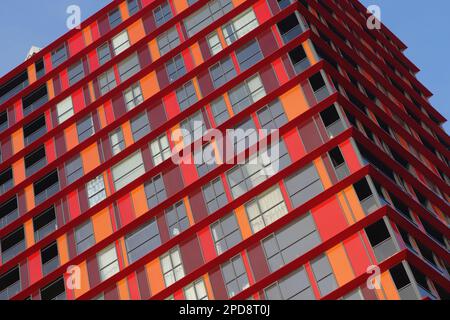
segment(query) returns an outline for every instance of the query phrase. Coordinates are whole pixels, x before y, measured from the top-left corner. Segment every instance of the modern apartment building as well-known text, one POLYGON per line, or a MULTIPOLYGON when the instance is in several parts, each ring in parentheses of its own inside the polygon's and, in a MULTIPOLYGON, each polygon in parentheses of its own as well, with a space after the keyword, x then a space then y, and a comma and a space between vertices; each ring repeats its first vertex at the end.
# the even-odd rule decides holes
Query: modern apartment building
POLYGON ((379 30, 368 30, 366 9, 356 0, 116 0, 82 23, 0 79, 0 299, 33 300, 70 299, 261 299, 448 299, 450 294, 449 137, 440 125, 447 120, 429 104, 430 92, 416 79, 418 68, 401 53, 407 47, 384 26, 379 30), (216 159, 223 150, 216 139, 203 140, 208 128, 225 134, 227 129, 242 129, 257 132, 259 142, 275 140, 275 132, 279 135, 277 170, 267 173, 267 162, 251 161, 271 152, 272 143, 255 149, 248 138, 243 162, 175 163, 171 154, 180 152, 193 159, 190 146, 201 140, 216 159), (279 129, 264 135, 258 129, 279 129), (173 133, 181 128, 185 134, 177 137, 173 133))

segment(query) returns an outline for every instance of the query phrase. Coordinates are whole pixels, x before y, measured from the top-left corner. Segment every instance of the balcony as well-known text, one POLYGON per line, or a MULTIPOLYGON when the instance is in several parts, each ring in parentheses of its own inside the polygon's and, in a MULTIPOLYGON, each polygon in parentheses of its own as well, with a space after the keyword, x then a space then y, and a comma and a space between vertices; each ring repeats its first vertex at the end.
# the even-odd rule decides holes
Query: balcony
POLYGON ((43 264, 42 271, 43 271, 43 275, 46 275, 50 273, 58 268, 60 264, 58 256, 54 257, 54 258, 43 264))
POLYGON ((35 231, 35 240, 38 241, 43 239, 49 234, 57 229, 57 225, 56 220, 51 221, 51 222, 35 231))
POLYGON ((373 247, 373 250, 378 262, 381 262, 385 260, 393 255, 398 251, 392 238, 388 238, 382 242, 377 245, 373 247))
POLYGON ((31 113, 39 108, 48 101, 48 98, 47 89, 46 85, 43 85, 32 93, 24 98, 23 99, 23 110, 24 116, 31 114, 31 113))
POLYGON ((59 183, 57 182, 38 194, 35 195, 35 200, 36 204, 39 204, 43 202, 47 199, 49 198, 59 191, 59 183))
POLYGON ((0 228, 2 228, 16 220, 19 216, 18 209, 16 209, 11 212, 0 218, 0 228))
POLYGON ((20 292, 21 288, 20 281, 18 281, 8 287, 2 291, 0 291, 0 301, 4 301, 8 300, 20 292))
POLYGON ((14 186, 12 169, 10 168, 7 169, 0 173, 0 195, 5 193, 9 190, 14 186))
POLYGON ((5 263, 15 257, 26 249, 26 246, 25 239, 22 240, 16 244, 4 251, 2 251, 2 262, 5 263))
POLYGON ((336 175, 339 181, 340 181, 346 178, 350 173, 350 172, 345 162, 340 165, 336 167, 335 168, 336 175))
POLYGON ((47 164, 47 162, 45 158, 42 158, 30 166, 26 168, 26 173, 27 177, 28 177, 39 171, 41 169, 47 164))
POLYGON ((339 134, 345 130, 345 128, 341 120, 339 119, 325 128, 330 138, 331 139, 338 136, 339 134))
POLYGON ((308 58, 305 58, 300 61, 293 64, 296 74, 300 74, 301 73, 310 67, 311 65, 308 58))
POLYGON ((367 215, 373 212, 378 209, 378 204, 376 200, 375 196, 372 195, 360 201, 361 205, 363 209, 366 214, 367 215))
POLYGON ((0 88, 0 104, 1 104, 8 100, 15 95, 21 91, 26 87, 27 87, 29 83, 28 78, 28 74, 26 70, 19 75, 14 78, 0 88))
POLYGON ((27 146, 41 137, 45 134, 47 130, 46 125, 45 118, 44 114, 38 118, 30 123, 24 126, 23 130, 24 134, 24 141, 26 146, 27 146))
POLYGON ((417 294, 416 293, 412 284, 410 283, 402 288, 398 289, 398 293, 402 301, 403 300, 418 300, 417 294))
POLYGON ((57 169, 39 181, 34 184, 35 203, 37 205, 43 202, 59 191, 59 182, 57 169))
POLYGON ((328 89, 325 85, 314 92, 314 95, 316 99, 317 104, 318 103, 324 100, 328 97, 330 96, 330 94, 328 89))

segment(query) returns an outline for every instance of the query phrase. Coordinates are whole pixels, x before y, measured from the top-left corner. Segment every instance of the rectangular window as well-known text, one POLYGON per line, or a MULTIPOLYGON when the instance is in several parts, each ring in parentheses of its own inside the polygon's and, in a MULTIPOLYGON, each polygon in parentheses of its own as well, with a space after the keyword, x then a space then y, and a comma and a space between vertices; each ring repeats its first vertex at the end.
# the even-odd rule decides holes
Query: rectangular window
POLYGON ((57 104, 56 109, 57 109, 57 113, 58 123, 60 124, 62 123, 74 115, 74 111, 73 106, 72 97, 69 96, 69 97, 57 104))
POLYGON ((162 56, 173 49, 177 47, 180 43, 180 38, 176 27, 174 27, 169 30, 165 32, 157 38, 158 48, 159 46, 160 55, 162 56))
POLYGON ((18 229, 7 235, 0 240, 1 255, 3 264, 12 259, 22 252, 26 249, 25 239, 25 235, 23 226, 18 229))
POLYGON ((211 214, 226 205, 228 201, 226 196, 223 183, 220 177, 203 187, 202 191, 203 193, 204 199, 206 203, 208 211, 211 214))
POLYGON ((217 167, 217 159, 216 161, 214 146, 210 143, 206 144, 201 149, 193 152, 193 157, 199 177, 202 177, 213 170, 213 169, 217 167))
POLYGON ((0 113, 0 132, 2 132, 7 129, 9 125, 8 121, 8 117, 6 109, 5 111, 1 112, 0 113))
POLYGON ((130 43, 127 31, 125 30, 113 38, 112 39, 112 45, 115 57, 121 53, 130 47, 130 43))
POLYGON ((315 300, 315 296, 310 282, 307 273, 303 267, 296 271, 279 281, 269 287, 265 289, 265 293, 267 300, 315 300))
POLYGON ((291 51, 288 54, 293 66, 296 73, 297 74, 299 74, 304 71, 311 65, 302 44, 291 51))
POLYGON ((89 207, 91 208, 105 199, 106 199, 106 191, 103 176, 100 175, 86 184, 87 195, 88 197, 89 207))
POLYGON ((176 236, 185 230, 189 228, 189 220, 187 216, 187 213, 184 201, 180 201, 180 202, 176 204, 170 208, 166 209, 165 214, 167 224, 171 238, 176 236))
POLYGON ((239 255, 232 259, 228 262, 224 263, 221 267, 223 277, 229 298, 233 297, 242 291, 249 287, 249 282, 246 270, 241 256, 239 255))
POLYGON ((85 76, 83 64, 82 60, 81 60, 70 67, 69 67, 68 71, 69 85, 73 85, 74 84, 80 80, 85 76))
POLYGON ((183 142, 185 146, 186 146, 192 143, 196 140, 201 138, 206 130, 206 125, 203 118, 202 112, 198 110, 198 112, 181 123, 180 126, 183 130, 185 130, 183 138, 183 142))
POLYGON ((83 176, 84 172, 83 171, 83 167, 81 157, 78 155, 73 159, 67 162, 65 166, 65 169, 67 184, 70 184, 74 182, 83 176))
POLYGON ((64 277, 62 277, 57 280, 51 284, 41 290, 40 294, 41 296, 41 300, 45 301, 48 300, 66 300, 65 286, 65 282, 64 277))
POLYGON ((272 102, 258 111, 257 114, 260 124, 262 128, 267 130, 278 129, 285 125, 288 121, 287 117, 284 111, 283 105, 281 104, 280 100, 276 99, 276 100, 272 102))
POLYGON ((131 16, 138 12, 140 9, 140 1, 138 0, 127 0, 127 4, 129 15, 131 16))
POLYGON ((166 68, 168 76, 170 82, 174 82, 175 81, 181 77, 186 74, 186 69, 184 63, 183 57, 179 54, 173 58, 166 63, 166 68))
POLYGON ((336 281, 335 277, 327 256, 323 255, 311 263, 312 270, 318 286, 321 295, 324 296, 333 291, 338 287, 336 281))
POLYGON ((257 40, 252 40, 252 41, 236 51, 236 56, 240 66, 240 68, 242 72, 248 69, 263 59, 263 55, 260 48, 259 44, 257 40))
POLYGON ((111 53, 108 41, 107 43, 104 44, 97 48, 97 53, 99 61, 100 66, 104 64, 110 60, 111 58, 111 53))
POLYGON ((55 68, 65 61, 67 60, 68 56, 67 49, 65 44, 63 44, 58 48, 51 52, 52 60, 52 64, 53 68, 55 68))
POLYGON ((141 88, 139 83, 137 83, 132 86, 124 91, 124 97, 127 110, 129 111, 136 107, 137 105, 141 104, 144 100, 142 93, 141 88))
POLYGON ((163 179, 161 175, 157 175, 159 176, 154 177, 151 181, 145 184, 145 188, 144 188, 147 198, 148 207, 150 208, 154 208, 155 207, 167 198, 165 187, 163 179))
POLYGON ((166 0, 166 2, 162 4, 152 11, 155 19, 156 26, 159 27, 172 18, 172 12, 169 4, 166 0))
POLYGON ((122 22, 121 12, 120 12, 119 8, 117 8, 109 12, 108 16, 109 22, 111 29, 113 29, 117 26, 122 22))
POLYGON ((192 81, 189 81, 181 87, 176 91, 177 98, 181 111, 185 110, 194 104, 198 101, 197 95, 192 81))
POLYGON ((136 118, 132 120, 131 121, 131 127, 134 141, 137 141, 141 139, 149 133, 150 133, 150 126, 148 117, 147 112, 145 112, 141 114, 136 118))
POLYGON ((92 136, 94 133, 94 126, 93 122, 92 117, 90 114, 89 116, 82 120, 78 122, 77 122, 78 142, 80 143, 92 136))
POLYGON ((281 21, 277 23, 278 29, 285 44, 289 42, 298 36, 303 32, 303 29, 297 17, 296 13, 293 13, 281 21))
POLYGON ((248 11, 243 13, 237 17, 233 19, 233 21, 223 27, 223 31, 227 44, 230 45, 237 40, 253 30, 258 27, 259 24, 254 13, 253 9, 249 9, 248 11))
POLYGON ((95 242, 93 228, 91 220, 89 220, 82 225, 75 229, 75 239, 76 243, 77 253, 80 254, 88 249, 93 246, 95 242))
POLYGON ((36 205, 41 203, 52 196, 59 191, 59 186, 58 171, 56 170, 40 180, 34 183, 34 187, 35 201, 36 205))
POLYGON ((99 253, 97 256, 97 259, 99 268, 100 278, 102 282, 119 272, 119 266, 117 254, 116 249, 114 244, 113 244, 99 253))
POLYGON ((333 104, 332 106, 326 109, 320 113, 320 115, 328 134, 330 138, 333 138, 337 136, 343 131, 345 130, 344 124, 339 115, 335 106, 333 104))
POLYGON ((21 288, 19 267, 18 266, 13 269, 0 276, 0 299, 1 301, 5 300, 5 301, 10 299, 20 292, 21 288))
POLYGON ((46 84, 45 84, 40 87, 29 94, 22 99, 23 110, 24 116, 26 116, 37 110, 48 101, 48 93, 46 84))
POLYGON ((42 268, 43 275, 47 275, 53 271, 60 265, 59 258, 57 242, 56 241, 41 250, 41 254, 42 268))
POLYGON ((98 79, 99 87, 101 94, 104 95, 116 87, 116 81, 113 69, 111 69, 100 75, 98 79))
POLYGON ((293 223, 265 239, 264 239, 262 243, 271 272, 275 271, 309 251, 321 243, 321 240, 312 216, 309 212, 306 216, 302 217, 293 223))
POLYGON ((168 287, 185 276, 185 275, 181 258, 180 253, 178 248, 175 248, 165 255, 161 257, 161 263, 166 287, 168 287))
POLYGON ((121 127, 115 131, 115 132, 110 135, 110 140, 112 152, 113 155, 116 155, 125 149, 125 142, 121 127))
POLYGON ((217 88, 221 86, 229 81, 236 76, 236 71, 234 67, 234 65, 230 57, 227 57, 221 61, 211 67, 209 71, 213 82, 214 87, 217 88))
POLYGON ((196 12, 184 20, 184 24, 189 37, 191 37, 224 15, 232 9, 233 5, 231 0, 213 0, 196 12))
POLYGON ((230 100, 233 110, 236 114, 242 111, 252 104, 264 97, 266 94, 266 92, 259 75, 256 75, 246 80, 244 83, 233 89, 229 92, 229 96, 230 100))
POLYGON ((0 173, 0 194, 3 194, 9 190, 14 186, 13 176, 13 172, 11 167, 10 167, 1 172, 0 173))
POLYGON ((283 216, 287 214, 288 210, 279 187, 275 187, 275 188, 257 197, 253 200, 245 205, 246 210, 250 223, 253 233, 255 233, 261 230, 267 226, 271 224, 283 216))
POLYGON ((290 197, 292 203, 294 207, 298 207, 305 203, 319 194, 324 190, 320 177, 314 164, 310 164, 310 165, 296 173, 289 178, 285 180, 286 188, 290 197))
POLYGON ((43 144, 42 146, 26 156, 24 160, 25 164, 25 169, 27 177, 31 176, 32 175, 44 167, 47 163, 46 158, 45 147, 43 144))
POLYGON ((338 180, 342 180, 350 174, 350 172, 343 156, 339 147, 339 146, 333 149, 328 153, 330 158, 338 180))
POLYGON ((222 95, 220 98, 216 100, 211 103, 211 110, 214 117, 215 122, 217 126, 221 125, 223 123, 229 119, 230 119, 230 114, 227 107, 226 103, 222 95))
POLYGON ((136 53, 134 53, 134 54, 127 58, 123 61, 118 64, 118 70, 121 82, 123 82, 130 78, 138 72, 140 71, 140 66, 138 57, 136 53))
POLYGON ((150 147, 154 166, 156 166, 160 164, 171 157, 171 151, 167 135, 163 134, 165 135, 163 135, 157 139, 151 142, 150 147))
POLYGON ((151 221, 137 230, 131 234, 126 236, 125 239, 126 246, 128 257, 130 264, 136 261, 156 248, 161 245, 161 242, 158 228, 156 220, 152 219, 151 221))
POLYGON ((117 165, 112 168, 112 174, 114 182, 115 188, 117 190, 119 190, 145 173, 145 169, 141 152, 139 151, 134 154, 130 156, 117 165))
POLYGON ((207 39, 211 53, 213 56, 223 50, 223 47, 219 37, 217 31, 215 31, 210 35, 209 35, 207 39))
POLYGON ((318 102, 319 102, 327 98, 330 94, 325 82, 325 81, 321 73, 320 72, 310 77, 309 80, 311 86, 317 101, 318 102))
POLYGON ((205 284, 203 279, 200 279, 196 281, 189 285, 184 288, 184 292, 186 300, 208 300, 208 295, 205 284))
POLYGON ((0 228, 2 228, 17 219, 19 216, 17 197, 15 195, 14 197, 1 204, 0 205, 0 228))
POLYGON ((211 228, 214 241, 218 256, 236 245, 242 241, 242 236, 234 213, 232 213, 227 216, 221 219, 217 222, 212 225, 211 228))
POLYGON ((36 242, 41 240, 45 238, 49 234, 57 229, 57 223, 56 218, 55 211, 53 207, 51 207, 44 212, 33 218, 33 227, 35 239, 36 242))

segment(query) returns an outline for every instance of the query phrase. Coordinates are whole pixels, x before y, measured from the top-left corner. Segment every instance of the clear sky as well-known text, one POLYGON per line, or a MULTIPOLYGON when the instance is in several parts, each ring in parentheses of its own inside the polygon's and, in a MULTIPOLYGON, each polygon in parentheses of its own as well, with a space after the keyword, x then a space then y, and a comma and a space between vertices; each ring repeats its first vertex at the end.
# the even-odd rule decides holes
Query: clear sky
MULTIPOLYGON (((420 0, 362 0, 364 5, 376 4, 382 8, 382 21, 410 47, 405 54, 422 70, 417 77, 436 95, 430 101, 446 118, 450 119, 450 29, 448 17, 450 10, 450 0, 435 0, 427 2, 420 0)), ((75 4, 81 6, 83 20, 111 1, 109 0, 12 0, 0 10, 0 36, 2 40, 2 48, 0 52, 0 77, 22 62, 32 45, 44 47, 67 31, 65 23, 67 18, 66 9, 69 5, 75 4)), ((450 122, 444 125, 448 133, 450 130, 450 122)))

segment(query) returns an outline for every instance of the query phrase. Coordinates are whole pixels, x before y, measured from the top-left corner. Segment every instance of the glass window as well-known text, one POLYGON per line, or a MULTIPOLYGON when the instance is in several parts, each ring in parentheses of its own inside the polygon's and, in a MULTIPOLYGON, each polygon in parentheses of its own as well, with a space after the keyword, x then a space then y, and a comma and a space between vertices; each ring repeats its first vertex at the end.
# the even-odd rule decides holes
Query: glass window
POLYGON ((229 214, 229 215, 215 223, 211 227, 212 233, 215 244, 216 250, 219 255, 238 244, 238 243, 242 241, 242 236, 234 213, 229 214))
POLYGON ((97 259, 99 268, 100 278, 102 282, 119 272, 119 266, 117 254, 116 249, 114 244, 101 251, 97 256, 97 259))
POLYGON ((126 236, 125 240, 129 262, 132 263, 136 261, 156 248, 161 245, 161 241, 157 224, 156 219, 152 219, 150 222, 143 226, 131 234, 126 236))
POLYGON ((230 57, 227 57, 210 68, 210 73, 213 83, 214 87, 217 88, 221 86, 229 81, 236 76, 236 71, 234 67, 233 63, 230 57))
POLYGON ((140 66, 138 57, 136 53, 135 53, 118 64, 118 70, 121 82, 123 82, 130 78, 138 72, 140 71, 140 66))
POLYGON ((53 206, 37 216, 33 217, 33 227, 35 239, 36 242, 41 240, 51 233, 57 229, 56 215, 53 206))
POLYGON ((116 87, 116 81, 113 69, 111 69, 99 76, 98 80, 99 84, 100 91, 103 96, 105 94, 116 87))
POLYGON ((257 114, 260 124, 262 128, 267 130, 278 129, 280 128, 288 122, 288 120, 283 107, 280 101, 277 99, 258 111, 257 114))
POLYGON ((165 32, 157 38, 158 48, 159 46, 160 55, 162 56, 173 49, 177 47, 180 43, 180 38, 177 31, 176 27, 173 27, 173 28, 165 32))
POLYGON ((70 67, 69 67, 68 71, 69 85, 72 85, 80 80, 84 77, 84 69, 82 60, 81 60, 70 67))
POLYGON ((145 169, 141 152, 139 151, 134 154, 130 156, 117 165, 112 168, 112 174, 114 182, 115 188, 117 190, 119 190, 145 173, 145 169))
POLYGON ((75 114, 74 113, 72 99, 70 96, 59 103, 56 105, 57 113, 58 123, 61 124, 75 114))
POLYGON ((247 108, 249 106, 262 98, 266 95, 266 92, 259 75, 256 75, 246 80, 243 84, 242 84, 235 88, 229 92, 229 96, 230 100, 233 110, 236 114, 247 108))
POLYGON ((314 164, 310 164, 310 165, 302 169, 295 174, 289 178, 285 180, 286 188, 291 199, 292 203, 294 207, 298 207, 313 198, 324 190, 320 177, 314 164))
POLYGON ((148 117, 147 112, 144 112, 141 114, 136 118, 131 121, 131 127, 134 141, 137 141, 141 139, 149 133, 150 133, 150 126, 148 117))
POLYGON ((252 8, 237 17, 230 23, 223 27, 223 31, 227 44, 230 45, 238 39, 242 37, 253 30, 259 25, 254 12, 252 8))
POLYGON ((144 100, 142 93, 141 88, 139 83, 135 84, 124 91, 124 97, 127 110, 129 111, 136 107, 137 105, 141 104, 144 100))
POLYGON ((198 112, 181 123, 180 126, 184 131, 185 129, 183 140, 184 146, 188 145, 201 138, 206 130, 206 125, 203 118, 202 112, 198 110, 198 112))
POLYGON ((120 12, 119 8, 117 8, 109 12, 108 16, 109 22, 111 29, 113 29, 117 26, 122 22, 121 12, 120 12))
POLYGON ((172 14, 170 6, 166 1, 165 3, 164 3, 153 10, 153 14, 155 19, 156 26, 159 27, 172 18, 172 14))
POLYGON ((163 179, 161 175, 158 175, 149 182, 147 183, 146 184, 144 189, 147 197, 148 206, 149 208, 153 208, 155 207, 167 198, 163 179))
POLYGON ((315 296, 312 288, 307 274, 303 267, 279 281, 269 287, 265 289, 265 293, 267 300, 315 300, 315 296))
POLYGON ((156 166, 163 162, 171 157, 171 151, 167 135, 164 134, 157 139, 154 140, 150 145, 150 149, 151 149, 154 166, 156 166))
POLYGON ((249 287, 249 282, 246 270, 242 260, 242 257, 239 255, 225 263, 221 267, 223 277, 227 290, 229 299, 233 297, 242 291, 249 287))
POLYGON ((81 158, 79 155, 70 161, 66 163, 65 169, 67 184, 70 184, 82 177, 84 173, 83 171, 83 167, 81 158))
POLYGON ((89 207, 91 208, 105 199, 106 199, 106 191, 103 176, 101 176, 101 175, 87 183, 86 188, 88 197, 89 207))
POLYGON ((218 126, 220 125, 229 119, 230 119, 230 115, 225 101, 222 95, 220 98, 216 100, 211 103, 211 108, 213 116, 215 121, 218 126))
POLYGON ((335 277, 327 256, 323 255, 311 263, 311 265, 315 279, 316 279, 319 290, 322 296, 324 296, 333 291, 338 287, 336 281, 335 277))
POLYGON ((57 280, 40 291, 41 299, 42 300, 66 300, 65 286, 65 282, 64 277, 62 277, 57 280))
POLYGON ((66 45, 64 44, 53 51, 52 52, 51 57, 52 55, 52 64, 53 68, 55 68, 65 61, 66 61, 68 57, 66 45))
POLYGON ((165 211, 165 215, 167 224, 169 231, 170 236, 172 237, 176 236, 188 228, 190 224, 187 215, 186 207, 185 206, 184 201, 181 201, 165 211))
POLYGON ((199 150, 194 152, 193 156, 199 177, 202 177, 214 169, 217 165, 217 159, 216 161, 214 146, 210 143, 205 145, 199 150))
POLYGON ((82 120, 78 122, 77 122, 78 142, 80 143, 82 142, 94 134, 94 128, 93 123, 92 116, 89 115, 89 116, 82 120))
POLYGON ((182 54, 179 54, 173 58, 168 62, 166 64, 166 68, 168 76, 170 82, 174 82, 175 81, 181 77, 186 74, 186 67, 185 69, 184 61, 181 55, 182 54))
POLYGON ((104 64, 111 59, 111 54, 109 44, 108 42, 104 44, 97 48, 97 53, 99 61, 99 64, 102 65, 104 64))
POLYGON ((112 39, 112 45, 115 56, 119 55, 121 53, 130 47, 130 43, 127 31, 125 30, 124 30, 112 39))
POLYGON ((209 213, 213 213, 227 204, 227 198, 225 192, 223 183, 220 177, 219 177, 203 187, 202 190, 205 202, 209 213))
POLYGON ((140 1, 138 0, 127 0, 127 4, 129 15, 131 16, 138 12, 140 9, 140 1))
POLYGON ((181 111, 183 111, 194 104, 198 101, 197 95, 192 81, 189 81, 176 91, 177 98, 181 111))
POLYGON ((289 42, 298 36, 303 32, 303 28, 300 24, 296 14, 294 13, 293 13, 281 21, 277 23, 278 28, 282 38, 284 42, 285 43, 289 42))
POLYGON ((87 222, 80 226, 75 229, 75 239, 76 243, 77 253, 80 254, 88 249, 93 246, 95 242, 93 228, 91 220, 87 221, 87 222))
POLYGON ((162 269, 166 286, 168 287, 185 276, 184 271, 179 249, 175 248, 165 255, 161 257, 161 261, 162 269))
POLYGON ((209 35, 207 39, 208 41, 209 47, 212 55, 214 55, 222 51, 223 47, 217 32, 215 30, 213 33, 209 35))
POLYGON ((208 300, 208 295, 205 284, 202 278, 198 280, 189 285, 184 288, 184 292, 186 300, 208 300))
POLYGON ((112 150, 112 154, 115 155, 125 149, 125 143, 122 131, 122 129, 120 128, 110 135, 110 141, 112 150))
POLYGON ((11 299, 14 296, 19 293, 21 289, 20 276, 19 265, 11 270, 5 273, 0 276, 0 301, 11 299))
POLYGON ((260 49, 258 41, 254 40, 253 40, 242 48, 241 48, 236 51, 236 56, 240 66, 240 68, 242 72, 248 69, 254 65, 258 62, 263 59, 263 55, 260 49))
POLYGON ((231 0, 213 0, 194 13, 184 20, 184 24, 186 28, 187 34, 191 37, 230 11, 233 7, 231 0))
POLYGON ((301 73, 302 72, 307 69, 310 65, 310 63, 307 56, 302 44, 291 51, 288 54, 293 66, 296 73, 297 74, 301 73))

